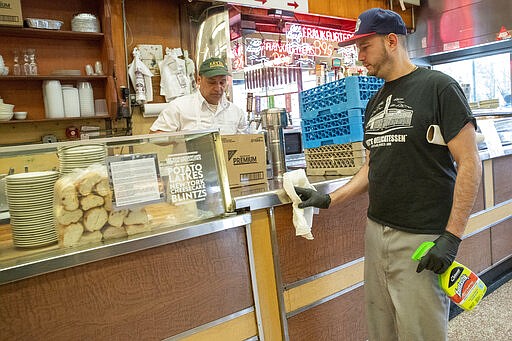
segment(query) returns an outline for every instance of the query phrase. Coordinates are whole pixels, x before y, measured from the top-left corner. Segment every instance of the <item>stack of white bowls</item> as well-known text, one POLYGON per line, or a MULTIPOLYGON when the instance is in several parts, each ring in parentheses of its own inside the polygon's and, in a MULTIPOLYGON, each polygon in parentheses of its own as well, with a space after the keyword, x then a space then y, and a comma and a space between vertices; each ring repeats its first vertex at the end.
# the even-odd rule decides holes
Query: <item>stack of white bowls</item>
POLYGON ((98 19, 95 15, 87 13, 81 13, 76 15, 75 15, 71 21, 71 25, 72 31, 83 32, 100 32, 100 24, 98 19))
POLYGON ((79 101, 80 105, 80 113, 81 117, 91 117, 95 116, 94 100, 93 91, 91 83, 87 82, 78 82, 79 101))
POLYGON ((60 174, 54 171, 47 171, 45 172, 32 172, 10 175, 6 177, 6 194, 9 207, 10 217, 14 246, 29 248, 42 246, 57 242, 58 238, 56 227, 54 212, 54 185, 60 174))
POLYGON ((13 113, 14 105, 5 103, 4 104, 3 99, 0 98, 0 121, 7 121, 11 120, 14 114, 13 113))
POLYGON ((62 89, 60 81, 56 80, 47 80, 43 82, 43 95, 46 118, 54 119, 61 118, 65 118, 64 109, 64 105, 63 98, 62 89))
POLYGON ((64 110, 65 117, 80 117, 80 109, 79 94, 79 90, 70 85, 63 85, 62 87, 64 110))

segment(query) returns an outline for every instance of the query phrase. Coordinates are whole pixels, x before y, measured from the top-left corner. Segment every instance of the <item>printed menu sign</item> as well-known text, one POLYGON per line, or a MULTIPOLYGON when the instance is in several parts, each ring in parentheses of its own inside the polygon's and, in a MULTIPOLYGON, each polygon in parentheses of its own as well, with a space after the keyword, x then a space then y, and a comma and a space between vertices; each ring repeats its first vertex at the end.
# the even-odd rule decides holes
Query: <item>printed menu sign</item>
POLYGON ((204 201, 207 196, 206 186, 204 177, 202 159, 202 155, 197 152, 187 152, 189 153, 176 154, 169 156, 166 161, 167 174, 169 178, 168 183, 168 200, 172 203, 177 205, 185 203, 204 201))
POLYGON ((107 160, 109 174, 114 193, 115 207, 122 207, 140 204, 146 204, 161 201, 163 196, 159 188, 158 160, 155 154, 145 154, 143 155, 128 155, 109 157, 107 160))

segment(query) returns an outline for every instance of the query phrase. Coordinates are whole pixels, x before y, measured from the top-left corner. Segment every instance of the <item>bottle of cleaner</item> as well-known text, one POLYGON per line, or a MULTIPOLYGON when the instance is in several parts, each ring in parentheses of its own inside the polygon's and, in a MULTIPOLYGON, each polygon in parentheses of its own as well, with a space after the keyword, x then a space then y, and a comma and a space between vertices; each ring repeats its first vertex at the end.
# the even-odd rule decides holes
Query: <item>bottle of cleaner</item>
MULTIPOLYGON (((453 302, 464 310, 472 310, 480 301, 486 292, 487 288, 483 281, 473 272, 465 266, 459 263, 454 261, 446 271, 438 276, 440 286, 451 300, 453 302)), ((435 245, 435 243, 430 241, 421 244, 412 256, 412 259, 419 261, 427 253, 429 249, 435 245)))

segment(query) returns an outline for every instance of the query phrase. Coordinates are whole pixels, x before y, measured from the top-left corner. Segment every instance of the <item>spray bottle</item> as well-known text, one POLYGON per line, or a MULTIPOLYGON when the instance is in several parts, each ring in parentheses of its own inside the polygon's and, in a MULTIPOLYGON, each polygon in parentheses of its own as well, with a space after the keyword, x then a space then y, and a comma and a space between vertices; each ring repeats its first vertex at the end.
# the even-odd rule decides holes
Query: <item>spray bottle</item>
MULTIPOLYGON (((487 288, 483 281, 473 272, 465 266, 459 263, 454 261, 446 271, 438 276, 440 286, 446 294, 451 300, 453 302, 464 310, 472 310, 480 301, 486 292, 487 288)), ((436 243, 428 241, 421 244, 412 256, 412 259, 419 261, 428 251, 436 243)))

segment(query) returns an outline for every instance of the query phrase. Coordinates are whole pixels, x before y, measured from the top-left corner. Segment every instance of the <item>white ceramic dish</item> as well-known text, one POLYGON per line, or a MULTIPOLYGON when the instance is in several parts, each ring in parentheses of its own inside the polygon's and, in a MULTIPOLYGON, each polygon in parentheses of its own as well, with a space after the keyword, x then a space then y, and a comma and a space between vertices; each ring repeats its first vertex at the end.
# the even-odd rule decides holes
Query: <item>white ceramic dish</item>
POLYGON ((17 120, 25 120, 27 118, 27 114, 29 114, 25 111, 21 111, 19 112, 14 112, 14 118, 17 120))
POLYGON ((14 113, 12 112, 0 112, 0 121, 7 121, 11 120, 14 115, 14 113))
POLYGON ((12 112, 13 110, 15 105, 13 104, 4 103, 0 103, 0 112, 12 112))

